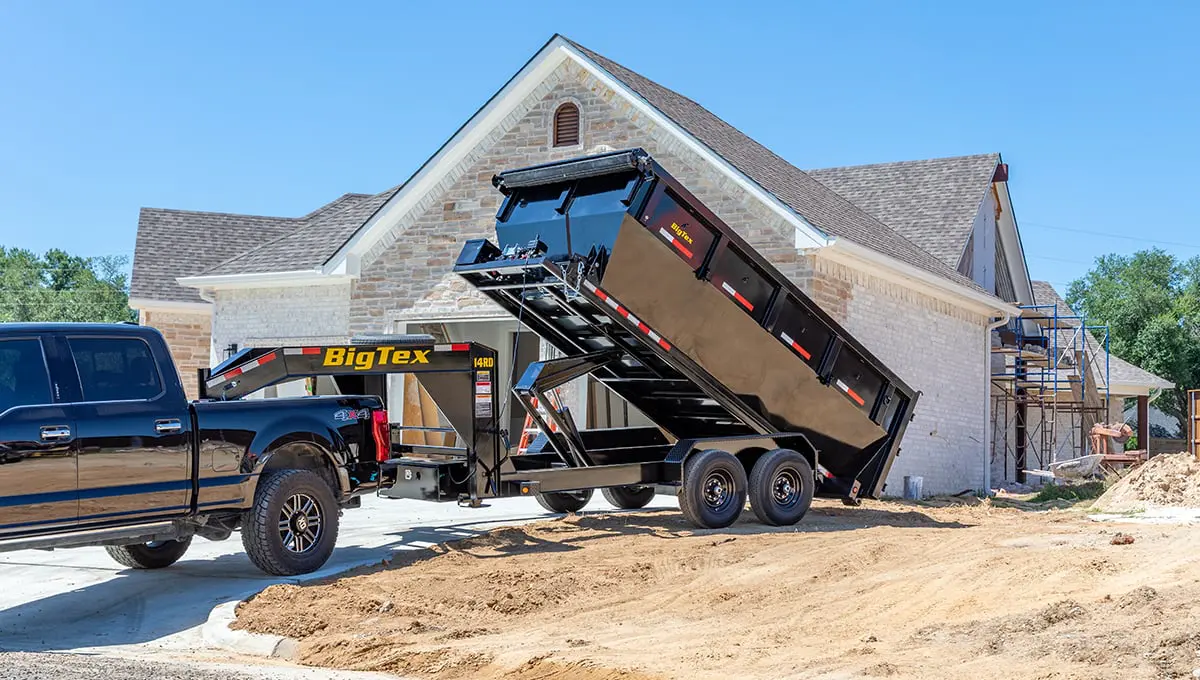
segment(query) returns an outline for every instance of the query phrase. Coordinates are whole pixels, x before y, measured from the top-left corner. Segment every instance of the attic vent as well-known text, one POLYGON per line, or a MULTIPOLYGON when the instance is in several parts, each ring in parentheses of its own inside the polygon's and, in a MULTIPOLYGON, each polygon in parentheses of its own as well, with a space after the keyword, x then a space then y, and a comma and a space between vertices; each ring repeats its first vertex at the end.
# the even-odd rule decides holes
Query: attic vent
POLYGON ((553 147, 574 146, 580 144, 580 110, 574 103, 565 103, 558 108, 554 114, 553 147))

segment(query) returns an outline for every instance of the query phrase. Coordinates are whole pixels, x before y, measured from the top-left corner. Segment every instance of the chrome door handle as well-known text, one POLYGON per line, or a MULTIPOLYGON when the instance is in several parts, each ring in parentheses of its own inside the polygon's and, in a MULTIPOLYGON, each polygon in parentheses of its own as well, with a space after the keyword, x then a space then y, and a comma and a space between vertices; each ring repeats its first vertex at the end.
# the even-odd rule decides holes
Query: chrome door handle
POLYGON ((167 434, 179 432, 182 428, 181 420, 176 419, 171 419, 167 420, 159 420, 155 422, 155 431, 160 434, 167 434))
POLYGON ((40 432, 41 441, 62 441, 70 438, 72 434, 71 429, 67 426, 42 426, 40 432))

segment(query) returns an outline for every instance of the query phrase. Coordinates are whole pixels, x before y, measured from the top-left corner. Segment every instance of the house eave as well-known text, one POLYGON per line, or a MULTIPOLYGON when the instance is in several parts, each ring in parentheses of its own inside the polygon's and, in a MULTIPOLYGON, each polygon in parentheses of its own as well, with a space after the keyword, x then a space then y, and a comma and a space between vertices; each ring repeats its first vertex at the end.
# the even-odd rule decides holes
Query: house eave
POLYGON ((147 298, 129 297, 129 307, 140 311, 163 312, 192 313, 211 313, 213 304, 206 302, 184 301, 176 301, 147 298))
POLYGON ((331 285, 347 282, 355 277, 346 275, 326 274, 316 269, 276 272, 265 272, 223 275, 205 275, 177 278, 176 282, 181 286, 205 290, 275 287, 284 287, 310 285, 331 285))
POLYGON ((865 265, 869 266, 872 274, 907 286, 935 298, 986 316, 1017 316, 1021 313, 1019 308, 996 297, 949 280, 843 238, 837 238, 827 247, 816 251, 818 256, 861 268, 865 265))

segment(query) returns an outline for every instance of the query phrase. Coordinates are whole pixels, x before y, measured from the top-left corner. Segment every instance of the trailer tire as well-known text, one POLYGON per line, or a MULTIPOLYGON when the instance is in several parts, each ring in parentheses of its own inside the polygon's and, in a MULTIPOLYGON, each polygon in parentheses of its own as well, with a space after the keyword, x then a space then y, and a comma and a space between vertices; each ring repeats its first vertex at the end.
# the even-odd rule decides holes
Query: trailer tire
POLYGON ((750 475, 750 499, 751 507, 758 519, 765 524, 776 526, 790 526, 801 520, 811 505, 815 490, 815 479, 811 465, 803 455, 790 449, 776 449, 761 456, 754 465, 750 475))
POLYGON ((614 506, 621 509, 639 509, 645 507, 654 499, 655 491, 653 487, 623 486, 619 487, 611 487, 602 489, 602 494, 607 501, 614 506))
POLYGON ((593 494, 592 488, 578 491, 564 492, 543 492, 536 494, 536 500, 543 508, 553 513, 566 514, 577 512, 587 505, 593 494))
POLYGON ((693 455, 685 462, 683 480, 678 499, 683 516, 691 523, 700 528, 712 529, 728 527, 738 519, 746 504, 748 483, 745 469, 735 456, 725 451, 710 449, 693 455))
POLYGON ((245 512, 241 532, 245 551, 255 566, 268 574, 286 576, 309 573, 322 567, 333 552, 338 532, 339 506, 328 483, 314 471, 298 469, 284 469, 273 472, 259 482, 255 494, 254 505, 245 512))
POLYGON ((124 566, 135 569, 158 569, 167 567, 178 561, 186 552, 192 540, 191 535, 181 539, 120 546, 105 546, 106 551, 115 561, 124 566))

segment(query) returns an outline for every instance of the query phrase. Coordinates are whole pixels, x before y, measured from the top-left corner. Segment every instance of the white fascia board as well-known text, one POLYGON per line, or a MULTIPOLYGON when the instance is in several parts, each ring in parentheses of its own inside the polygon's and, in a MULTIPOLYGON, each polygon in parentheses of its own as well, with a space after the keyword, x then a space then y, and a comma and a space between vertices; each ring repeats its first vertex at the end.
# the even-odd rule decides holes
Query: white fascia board
POLYGON ((684 144, 793 225, 796 230, 796 247, 805 249, 823 247, 829 244, 831 238, 734 167, 560 37, 556 37, 537 55, 440 150, 328 261, 322 272, 358 276, 361 258, 430 191, 495 129, 567 59, 572 59, 603 84, 623 96, 642 116, 675 135, 684 144))
POLYGON ((142 311, 188 313, 201 313, 210 314, 213 306, 207 302, 175 301, 140 298, 131 297, 128 302, 128 307, 142 311))
POLYGON ((1152 391, 1156 389, 1163 389, 1161 387, 1124 383, 1113 382, 1109 387, 1109 392, 1112 397, 1122 397, 1149 396, 1152 391))
POLYGON ((997 224, 1000 239, 1003 245, 1010 273, 1014 279, 1013 283, 1020 303, 1026 305, 1035 304, 1031 294, 1031 279, 1028 269, 1022 243, 1017 226, 1007 182, 998 182, 996 192, 1001 204, 1001 218, 997 224))
POLYGON ((362 257, 431 190, 495 129, 501 125, 506 117, 550 75, 569 56, 561 49, 565 43, 561 38, 555 38, 537 55, 494 97, 393 196, 324 266, 323 272, 357 275, 362 257))
POLYGON ((228 275, 205 275, 177 278, 176 282, 182 286, 207 290, 224 289, 303 286, 312 285, 328 285, 342 283, 350 280, 354 277, 323 274, 319 269, 278 272, 252 273, 228 275))
POLYGON ((906 286, 933 297, 990 317, 1003 315, 1018 316, 1020 309, 995 297, 936 275, 845 239, 838 238, 828 247, 818 251, 818 256, 862 269, 866 265, 871 274, 906 286))

